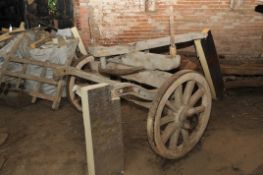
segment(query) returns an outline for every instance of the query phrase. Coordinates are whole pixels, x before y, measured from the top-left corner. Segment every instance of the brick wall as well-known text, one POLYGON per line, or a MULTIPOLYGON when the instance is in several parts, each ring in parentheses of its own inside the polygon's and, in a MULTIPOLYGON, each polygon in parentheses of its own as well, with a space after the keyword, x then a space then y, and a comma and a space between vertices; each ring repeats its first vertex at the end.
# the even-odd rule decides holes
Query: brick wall
POLYGON ((255 0, 156 0, 156 9, 153 13, 145 11, 145 0, 75 0, 75 17, 76 23, 87 46, 91 43, 98 43, 106 45, 110 45, 135 41, 145 39, 169 35, 169 6, 173 5, 175 18, 175 33, 183 33, 195 31, 200 31, 204 28, 209 27, 213 32, 217 48, 219 53, 227 56, 236 55, 255 57, 263 54, 263 15, 254 11, 256 5, 255 0))

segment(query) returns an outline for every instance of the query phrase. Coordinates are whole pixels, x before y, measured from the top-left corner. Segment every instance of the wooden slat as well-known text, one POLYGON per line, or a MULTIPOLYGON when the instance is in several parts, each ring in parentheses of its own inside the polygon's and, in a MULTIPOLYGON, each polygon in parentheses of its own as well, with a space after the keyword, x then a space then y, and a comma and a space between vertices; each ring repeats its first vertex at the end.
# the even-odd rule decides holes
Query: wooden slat
POLYGON ((0 42, 8 40, 12 38, 12 36, 7 33, 0 35, 0 42))
MULTIPOLYGON (((22 74, 26 74, 25 73, 27 69, 27 64, 23 64, 22 69, 20 73, 22 74)), ((18 89, 21 83, 22 79, 21 78, 17 78, 16 85, 17 90, 18 89)))
POLYGON ((262 65, 258 64, 250 64, 234 65, 230 65, 222 64, 220 65, 222 73, 225 75, 263 75, 263 63, 262 65))
POLYGON ((63 79, 61 78, 58 82, 56 92, 55 98, 52 105, 52 109, 56 109, 55 110, 59 108, 59 105, 60 103, 63 90, 63 79))
POLYGON ((262 77, 261 79, 255 79, 251 78, 251 79, 238 80, 228 81, 225 82, 225 87, 228 89, 238 88, 251 87, 263 87, 263 81, 262 77))
POLYGON ((58 67, 62 67, 62 65, 60 64, 51 63, 47 62, 39 61, 28 58, 21 58, 11 57, 10 60, 12 62, 27 64, 37 65, 38 66, 50 68, 56 69, 58 67))
POLYGON ((79 42, 78 47, 81 53, 81 54, 86 55, 87 55, 87 51, 83 43, 83 41, 79 34, 78 29, 76 27, 72 27, 71 30, 74 37, 74 38, 78 39, 79 42))
POLYGON ((40 82, 49 84, 53 85, 57 85, 57 82, 52 79, 42 78, 41 78, 38 76, 30 75, 22 74, 19 72, 15 72, 5 71, 4 74, 6 76, 14 77, 19 78, 31 80, 40 82))
MULTIPOLYGON (((41 86, 42 86, 42 82, 37 82, 36 87, 35 86, 34 91, 39 92, 40 92, 41 86)), ((42 70, 40 76, 41 80, 43 78, 45 78, 46 73, 47 69, 48 68, 42 68, 42 70)), ((33 96, 32 101, 32 103, 35 103, 37 99, 37 96, 33 96)))

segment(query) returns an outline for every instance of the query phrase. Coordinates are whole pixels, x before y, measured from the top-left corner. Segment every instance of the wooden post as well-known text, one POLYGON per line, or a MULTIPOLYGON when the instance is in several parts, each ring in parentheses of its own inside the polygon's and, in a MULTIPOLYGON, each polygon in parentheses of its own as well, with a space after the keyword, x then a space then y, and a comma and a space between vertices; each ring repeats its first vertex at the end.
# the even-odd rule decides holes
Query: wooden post
POLYGON ((171 3, 170 10, 170 24, 169 22, 170 26, 170 31, 171 41, 171 45, 169 49, 170 49, 170 55, 173 57, 175 57, 177 52, 175 42, 174 27, 174 9, 171 3))

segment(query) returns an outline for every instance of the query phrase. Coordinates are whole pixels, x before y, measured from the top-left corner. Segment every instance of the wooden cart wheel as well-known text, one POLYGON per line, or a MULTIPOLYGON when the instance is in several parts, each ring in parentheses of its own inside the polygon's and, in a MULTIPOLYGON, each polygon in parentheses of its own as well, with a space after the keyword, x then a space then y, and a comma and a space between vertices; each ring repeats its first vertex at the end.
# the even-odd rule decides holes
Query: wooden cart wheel
MULTIPOLYGON (((88 80, 83 80, 74 76, 70 76, 68 79, 67 84, 67 94, 68 98, 71 103, 78 111, 82 111, 82 108, 81 99, 78 95, 73 92, 73 89, 74 85, 86 83, 84 84, 90 84, 86 81, 88 80)), ((95 58, 92 57, 88 57, 86 58, 76 62, 73 66, 77 68, 77 69, 84 70, 89 63, 95 58)))
POLYGON ((212 99, 209 86, 203 75, 189 70, 184 70, 178 72, 167 80, 158 91, 148 115, 147 128, 148 139, 151 146, 156 153, 165 158, 172 159, 180 158, 189 152, 199 141, 207 125, 210 116, 212 99))

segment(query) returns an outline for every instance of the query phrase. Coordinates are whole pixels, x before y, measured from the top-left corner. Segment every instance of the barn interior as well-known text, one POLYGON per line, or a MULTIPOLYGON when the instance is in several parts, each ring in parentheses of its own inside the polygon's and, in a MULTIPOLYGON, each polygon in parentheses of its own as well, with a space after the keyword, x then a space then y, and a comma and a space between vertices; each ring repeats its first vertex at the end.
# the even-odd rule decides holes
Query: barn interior
POLYGON ((263 175, 263 170, 263 106, 263 0, 257 0, 76 0, 0 0, 0 175, 7 175, 128 175, 263 175))

